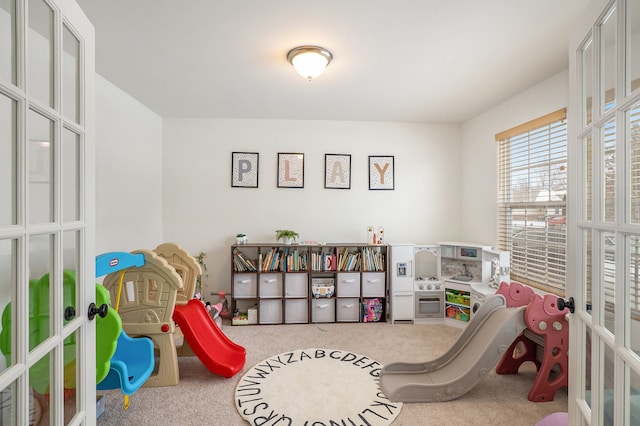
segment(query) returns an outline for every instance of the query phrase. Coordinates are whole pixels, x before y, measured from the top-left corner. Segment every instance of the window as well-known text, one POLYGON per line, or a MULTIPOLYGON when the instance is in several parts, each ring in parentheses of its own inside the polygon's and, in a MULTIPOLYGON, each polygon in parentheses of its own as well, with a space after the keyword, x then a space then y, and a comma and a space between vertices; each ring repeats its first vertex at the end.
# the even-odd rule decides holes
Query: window
POLYGON ((511 279, 558 294, 564 294, 566 271, 566 216, 567 172, 567 141, 566 108, 495 135, 499 143, 498 234, 498 247, 511 253, 511 279))

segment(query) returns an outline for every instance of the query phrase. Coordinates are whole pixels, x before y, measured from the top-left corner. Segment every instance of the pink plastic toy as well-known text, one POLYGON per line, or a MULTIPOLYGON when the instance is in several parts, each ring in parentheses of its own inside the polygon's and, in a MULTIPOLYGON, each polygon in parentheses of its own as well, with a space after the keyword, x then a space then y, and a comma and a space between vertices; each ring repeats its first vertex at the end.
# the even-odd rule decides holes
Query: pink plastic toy
POLYGON ((559 388, 568 386, 568 323, 565 316, 569 309, 558 310, 556 296, 548 294, 543 297, 534 293, 532 289, 517 282, 509 284, 502 282, 497 292, 505 296, 508 306, 514 307, 528 305, 525 314, 525 319, 528 329, 517 338, 505 353, 495 369, 497 374, 516 374, 520 366, 527 361, 534 362, 538 371, 536 378, 528 395, 529 400, 535 402, 552 401, 556 392, 559 388), (543 350, 542 362, 537 359, 537 350, 539 342, 543 350), (527 330, 542 338, 528 335, 527 330))

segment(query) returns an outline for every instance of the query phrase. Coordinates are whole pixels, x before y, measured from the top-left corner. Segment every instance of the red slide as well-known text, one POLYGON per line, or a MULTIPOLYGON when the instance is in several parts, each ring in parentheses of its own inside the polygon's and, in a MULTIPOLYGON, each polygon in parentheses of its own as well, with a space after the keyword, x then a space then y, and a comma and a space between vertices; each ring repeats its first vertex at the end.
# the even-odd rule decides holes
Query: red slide
POLYGON ((233 376, 245 366, 246 352, 245 348, 231 341, 218 327, 201 301, 192 298, 187 305, 176 305, 174 310, 173 319, 180 328, 186 341, 196 355, 212 373, 229 378, 233 376))

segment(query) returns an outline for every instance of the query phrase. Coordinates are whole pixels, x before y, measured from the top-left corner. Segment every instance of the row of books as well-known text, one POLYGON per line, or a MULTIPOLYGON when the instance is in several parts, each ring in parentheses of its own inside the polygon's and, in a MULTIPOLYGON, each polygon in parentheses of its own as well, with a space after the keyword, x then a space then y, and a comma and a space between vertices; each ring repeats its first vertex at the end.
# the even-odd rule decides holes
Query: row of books
POLYGON ((373 250, 367 247, 363 249, 363 271, 384 271, 385 266, 385 258, 383 252, 373 250))
POLYGON ((265 253, 258 253, 258 264, 261 265, 261 271, 282 271, 291 272, 304 271, 308 270, 308 254, 305 250, 301 252, 296 248, 291 249, 274 247, 265 253))
POLYGON ((234 270, 238 272, 256 272, 256 267, 253 261, 242 254, 239 249, 233 249, 233 256, 234 270))
POLYGON ((322 271, 320 272, 329 271, 335 271, 337 267, 336 253, 320 253, 312 252, 311 255, 311 266, 313 271, 322 271))
POLYGON ((361 257, 359 251, 351 252, 348 251, 348 248, 345 248, 341 254, 340 254, 337 267, 339 271, 353 271, 360 270, 361 257))
POLYGON ((234 272, 257 272, 257 264, 261 271, 284 271, 289 272, 308 271, 310 265, 312 271, 384 271, 385 259, 384 254, 369 248, 364 248, 363 252, 357 251, 350 252, 346 247, 339 256, 334 253, 311 253, 311 262, 309 266, 308 252, 303 250, 275 247, 270 249, 265 253, 259 253, 257 261, 248 258, 237 248, 233 250, 234 272))

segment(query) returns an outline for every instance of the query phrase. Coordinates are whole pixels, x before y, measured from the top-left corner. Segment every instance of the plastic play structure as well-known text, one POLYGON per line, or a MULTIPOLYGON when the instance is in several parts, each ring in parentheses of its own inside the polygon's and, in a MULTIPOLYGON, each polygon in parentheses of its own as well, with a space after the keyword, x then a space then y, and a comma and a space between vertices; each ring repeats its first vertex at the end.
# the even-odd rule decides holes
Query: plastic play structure
POLYGON ((145 336, 151 338, 157 351, 158 369, 149 378, 143 386, 164 386, 177 384, 179 380, 178 354, 195 354, 212 373, 230 378, 244 367, 247 350, 228 339, 211 317, 205 306, 200 300, 193 300, 197 276, 201 274, 201 268, 196 259, 175 243, 160 244, 155 250, 139 250, 132 253, 144 256, 144 265, 125 268, 122 278, 116 273, 107 274, 102 285, 110 292, 111 300, 120 300, 119 312, 122 319, 123 328, 129 336, 145 336), (121 294, 117 295, 120 281, 124 283, 121 294))
MULTIPOLYGON (((104 323, 104 318, 98 318, 96 326, 98 338, 96 344, 97 353, 101 353, 104 342, 104 332, 117 333, 117 343, 115 351, 109 362, 109 370, 107 374, 97 385, 98 390, 120 389, 127 397, 139 389, 151 375, 154 367, 154 353, 153 342, 147 338, 131 338, 122 328, 122 323, 118 311, 118 305, 116 300, 115 310, 110 308, 106 314, 117 317, 117 330, 104 323)), ((100 277, 110 273, 120 272, 120 277, 123 278, 123 272, 126 268, 144 265, 144 257, 140 255, 134 255, 122 252, 112 252, 96 256, 96 276, 100 277)), ((108 305, 110 300, 109 293, 104 286, 97 286, 96 297, 96 303, 99 307, 104 303, 108 305)), ((125 410, 128 406, 128 398, 125 398, 125 410)), ((119 290, 123 286, 121 280, 119 290)))
POLYGON ((448 351, 437 359, 421 363, 392 363, 383 368, 380 375, 380 388, 390 401, 413 402, 433 402, 457 399, 473 388, 495 365, 497 374, 516 374, 522 362, 533 361, 539 371, 528 396, 529 400, 536 402, 551 401, 559 388, 567 386, 568 346, 568 324, 565 318, 568 309, 558 310, 557 297, 552 295, 541 296, 534 293, 532 289, 519 283, 508 284, 503 282, 494 296, 482 304, 460 336, 448 351))

